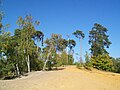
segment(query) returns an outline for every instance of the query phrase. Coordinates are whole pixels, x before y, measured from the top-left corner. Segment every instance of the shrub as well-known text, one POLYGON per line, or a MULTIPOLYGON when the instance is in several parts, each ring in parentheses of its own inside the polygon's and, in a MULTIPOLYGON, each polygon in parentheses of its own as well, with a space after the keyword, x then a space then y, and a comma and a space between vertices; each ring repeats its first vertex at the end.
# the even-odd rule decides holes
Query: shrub
POLYGON ((99 55, 95 57, 96 56, 91 57, 91 61, 93 68, 99 69, 99 70, 112 71, 113 67, 113 63, 112 60, 108 54, 103 54, 105 55, 99 55))
POLYGON ((112 57, 113 64, 113 68, 114 68, 113 72, 120 73, 120 58, 115 58, 117 59, 113 58, 112 57))

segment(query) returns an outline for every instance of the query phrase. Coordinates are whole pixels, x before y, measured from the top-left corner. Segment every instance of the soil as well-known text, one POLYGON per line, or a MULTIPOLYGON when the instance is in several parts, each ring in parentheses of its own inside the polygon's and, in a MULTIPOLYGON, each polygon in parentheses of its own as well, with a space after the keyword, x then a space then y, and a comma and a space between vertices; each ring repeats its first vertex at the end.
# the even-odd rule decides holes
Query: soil
POLYGON ((91 70, 93 71, 83 70, 77 69, 76 66, 64 66, 66 67, 61 67, 57 69, 59 70, 49 71, 38 71, 29 73, 29 75, 27 76, 23 76, 22 78, 18 78, 11 80, 0 80, 0 90, 120 90, 120 74, 117 74, 109 72, 105 72, 93 69, 91 70))

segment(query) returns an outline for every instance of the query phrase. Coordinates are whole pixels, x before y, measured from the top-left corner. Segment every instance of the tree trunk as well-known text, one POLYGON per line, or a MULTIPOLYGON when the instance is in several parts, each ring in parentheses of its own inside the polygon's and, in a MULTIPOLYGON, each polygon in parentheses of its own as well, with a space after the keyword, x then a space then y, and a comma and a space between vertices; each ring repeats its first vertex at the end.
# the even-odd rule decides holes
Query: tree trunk
POLYGON ((82 38, 78 39, 80 40, 80 63, 83 63, 82 58, 82 38))
POLYGON ((16 64, 17 76, 21 75, 20 74, 18 64, 19 63, 16 64))
POLYGON ((51 48, 50 48, 48 53, 47 58, 45 61, 43 68, 43 71, 45 71, 46 65, 49 57, 51 53, 51 48))
POLYGON ((27 61, 28 73, 30 73, 30 65, 29 54, 26 59, 27 59, 27 61))
POLYGON ((69 58, 69 54, 67 54, 67 63, 66 63, 68 66, 69 58))
MULTIPOLYGON (((67 58, 68 56, 67 61, 67 66, 69 62, 69 48, 67 48, 67 54, 68 52, 67 58)), ((67 35, 68 36, 68 40, 67 40, 69 44, 70 37, 71 36, 67 35)))
POLYGON ((39 52, 39 43, 40 43, 38 39, 37 41, 37 52, 39 52))
POLYGON ((46 60, 43 67, 43 71, 45 71, 46 65, 48 60, 46 58, 46 60))
POLYGON ((40 55, 42 61, 43 59, 43 46, 41 46, 41 50, 40 55))

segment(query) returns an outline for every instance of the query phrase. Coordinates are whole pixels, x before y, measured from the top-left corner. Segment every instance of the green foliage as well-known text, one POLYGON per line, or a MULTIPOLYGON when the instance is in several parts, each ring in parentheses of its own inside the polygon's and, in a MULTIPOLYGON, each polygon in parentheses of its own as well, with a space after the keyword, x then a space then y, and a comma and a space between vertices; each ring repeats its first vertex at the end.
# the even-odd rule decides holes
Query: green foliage
POLYGON ((14 75, 14 73, 13 73, 15 69, 15 68, 11 62, 4 59, 3 59, 1 60, 0 61, 0 79, 2 77, 11 76, 9 75, 14 75))
POLYGON ((26 62, 26 64, 28 72, 30 72, 31 68, 30 69, 31 63, 32 62, 36 64, 38 64, 37 61, 30 61, 32 60, 36 60, 36 58, 32 58, 36 56, 36 57, 38 56, 40 52, 39 51, 39 46, 36 47, 35 40, 36 40, 36 38, 38 43, 41 39, 43 43, 43 38, 44 34, 40 31, 36 31, 35 28, 34 24, 40 25, 37 23, 36 22, 38 21, 33 21, 33 19, 31 15, 26 15, 25 18, 19 17, 18 22, 17 20, 18 27, 19 25, 19 30, 16 30, 15 34, 17 39, 17 37, 19 37, 18 40, 18 48, 17 46, 18 50, 18 57, 19 55, 21 59, 22 57, 22 62, 26 62), (34 41, 33 39, 34 37, 34 41), (37 49, 37 53, 36 51, 37 49))
POLYGON ((34 71, 42 70, 43 66, 43 61, 42 60, 34 59, 36 60, 31 60, 31 70, 34 71))
POLYGON ((46 61, 49 61, 49 65, 46 66, 48 66, 50 66, 51 68, 50 62, 56 63, 58 63, 52 66, 59 66, 66 63, 65 60, 67 60, 65 56, 64 50, 65 50, 68 44, 67 40, 66 40, 63 38, 62 37, 60 34, 52 34, 51 37, 52 38, 46 39, 45 44, 46 42, 46 48, 44 48, 44 53, 47 53, 43 55, 46 55, 44 66, 44 70, 45 69, 46 65, 46 61), (62 54, 63 57, 61 57, 62 54), (55 58, 52 58, 53 57, 55 58))
POLYGON ((107 54, 108 53, 105 48, 105 47, 108 48, 109 48, 109 47, 111 43, 108 38, 110 36, 106 35, 106 34, 108 30, 106 30, 108 29, 103 26, 99 24, 95 23, 94 26, 90 32, 89 30, 89 43, 91 46, 90 51, 91 49, 91 54, 94 56, 98 56, 100 53, 100 55, 103 54, 107 54))
POLYGON ((73 39, 69 39, 68 42, 68 46, 71 51, 76 45, 76 43, 73 39))
POLYGON ((43 64, 42 60, 38 60, 38 58, 42 56, 39 56, 39 55, 41 51, 37 51, 36 53, 37 47, 35 43, 35 40, 33 40, 33 36, 39 38, 39 42, 41 39, 43 42, 43 36, 44 36, 42 32, 39 33, 39 31, 36 31, 32 19, 33 21, 32 16, 27 15, 24 19, 21 17, 20 16, 17 22, 18 26, 19 24, 19 29, 16 29, 13 36, 12 35, 11 37, 9 32, 2 32, 0 35, 0 43, 1 41, 0 48, 0 77, 7 77, 12 75, 14 76, 18 76, 23 74, 31 70, 41 70, 43 66, 43 64), (35 33, 38 32, 37 34, 35 33), (42 36, 41 34, 42 33, 42 36))
POLYGON ((68 55, 68 65, 73 65, 74 61, 73 55, 68 55))
MULTIPOLYGON (((44 36, 43 32, 39 31, 35 31, 33 37, 31 37, 35 39, 33 40, 37 40, 38 43, 37 48, 38 49, 40 40, 42 44, 43 47, 43 40, 44 36)), ((39 50, 37 50, 37 51, 38 51, 39 50)))
POLYGON ((113 64, 113 68, 114 68, 113 72, 120 73, 120 58, 112 58, 113 64))
POLYGON ((81 39, 79 38, 83 39, 85 36, 85 35, 82 31, 78 30, 77 30, 72 34, 74 35, 78 38, 81 39))
POLYGON ((67 65, 68 56, 66 52, 64 50, 61 55, 61 61, 60 59, 61 65, 67 65))
POLYGON ((92 65, 89 54, 87 53, 89 52, 86 52, 85 57, 85 67, 92 67, 92 65))
POLYGON ((47 65, 48 70, 52 70, 53 65, 52 62, 53 61, 49 61, 48 60, 47 65))
POLYGON ((107 54, 109 54, 106 50, 107 47, 108 49, 111 43, 109 40, 108 36, 109 37, 107 34, 106 34, 108 30, 103 26, 99 24, 95 23, 94 26, 90 32, 89 30, 89 44, 91 45, 91 49, 90 47, 92 57, 91 58, 92 65, 93 67, 98 69, 100 70, 111 71, 113 69, 112 64, 113 64, 111 59, 109 55, 107 54))
POLYGON ((108 54, 104 54, 97 56, 98 57, 93 56, 92 55, 91 60, 93 67, 100 70, 111 71, 113 70, 113 64, 112 60, 108 54))

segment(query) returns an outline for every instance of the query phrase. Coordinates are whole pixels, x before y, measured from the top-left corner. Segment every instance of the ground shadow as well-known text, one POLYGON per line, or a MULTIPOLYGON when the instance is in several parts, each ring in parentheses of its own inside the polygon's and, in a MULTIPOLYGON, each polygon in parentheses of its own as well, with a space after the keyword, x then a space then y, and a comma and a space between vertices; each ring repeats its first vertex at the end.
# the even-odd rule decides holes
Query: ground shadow
POLYGON ((58 71, 66 69, 63 67, 55 68, 57 67, 53 68, 51 68, 53 69, 49 71, 58 71))

